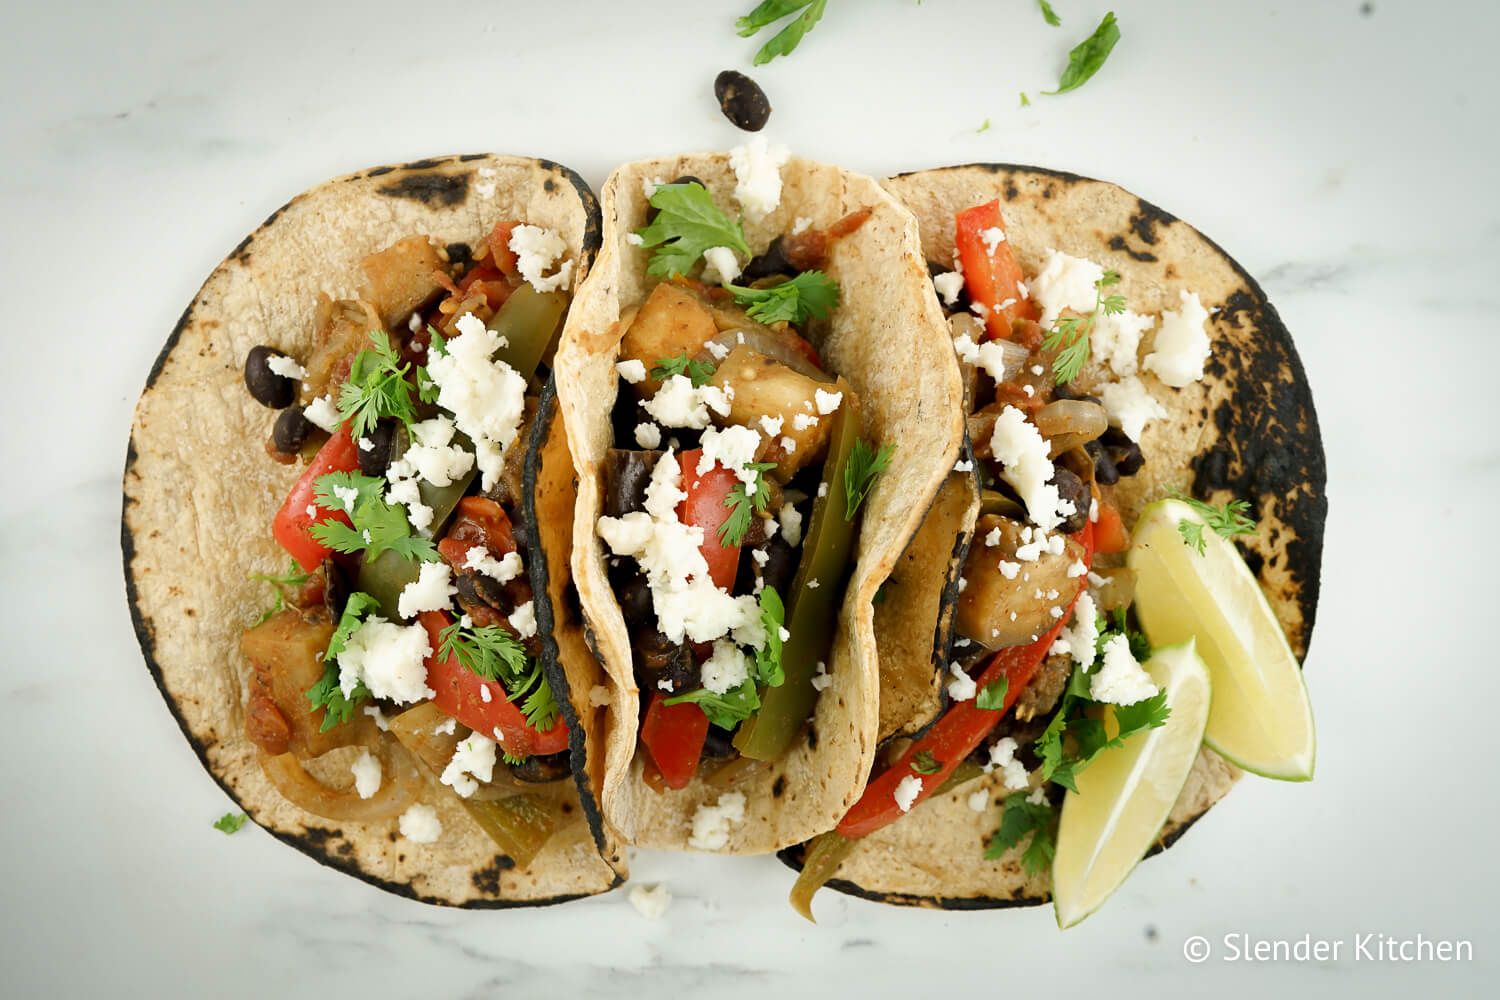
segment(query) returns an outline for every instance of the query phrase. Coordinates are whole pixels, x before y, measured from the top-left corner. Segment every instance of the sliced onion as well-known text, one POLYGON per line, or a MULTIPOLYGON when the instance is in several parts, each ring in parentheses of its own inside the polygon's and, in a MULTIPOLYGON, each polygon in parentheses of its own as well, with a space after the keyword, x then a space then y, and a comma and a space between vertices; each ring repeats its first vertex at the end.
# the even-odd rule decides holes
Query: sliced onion
POLYGON ((1093 401, 1062 399, 1050 403, 1038 410, 1033 419, 1039 431, 1049 442, 1049 457, 1055 458, 1062 453, 1096 439, 1108 428, 1108 417, 1103 407, 1093 401))
POLYGON ((705 343, 705 349, 698 357, 715 364, 721 359, 710 350, 708 345, 717 345, 726 353, 732 350, 742 342, 749 349, 786 365, 801 374, 820 382, 833 382, 836 378, 818 368, 784 338, 768 328, 759 326, 747 326, 739 329, 723 331, 705 343))
POLYGON ((351 784, 348 788, 331 788, 309 774, 295 754, 288 753, 277 756, 260 755, 262 772, 286 799, 307 812, 329 820, 365 822, 388 819, 399 815, 415 801, 422 780, 410 756, 394 740, 381 739, 368 747, 381 763, 382 781, 380 789, 370 799, 361 799, 351 784))

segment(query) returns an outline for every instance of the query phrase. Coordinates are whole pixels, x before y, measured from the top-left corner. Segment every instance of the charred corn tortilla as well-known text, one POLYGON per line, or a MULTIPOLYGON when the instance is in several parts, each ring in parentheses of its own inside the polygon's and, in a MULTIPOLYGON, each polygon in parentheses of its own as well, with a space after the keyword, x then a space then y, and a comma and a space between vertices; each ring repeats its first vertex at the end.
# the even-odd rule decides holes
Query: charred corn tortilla
MULTIPOLYGON (((1136 310, 1158 313, 1177 304, 1180 289, 1197 292, 1214 314, 1208 326, 1213 345, 1204 380, 1178 391, 1146 378, 1170 416, 1148 426, 1140 442, 1147 464, 1111 491, 1129 526, 1147 503, 1177 489, 1217 501, 1241 497, 1253 505, 1260 528, 1239 544, 1300 660, 1305 656, 1315 619, 1326 507, 1324 456, 1310 390, 1289 333, 1255 281, 1217 245, 1183 222, 1111 183, 1031 167, 981 163, 907 174, 884 183, 919 219, 924 256, 949 268, 953 266, 955 213, 999 197, 1009 239, 1026 274, 1037 274, 1048 247, 1096 261, 1122 275, 1120 290, 1136 310)), ((1038 904, 1049 899, 1048 875, 1027 876, 1014 853, 998 861, 984 861, 983 846, 998 824, 1004 791, 997 773, 925 802, 899 821, 862 840, 828 885, 846 893, 897 904, 966 909, 1038 904), (982 787, 992 792, 983 813, 971 811, 967 799, 982 787)), ((1230 789, 1240 773, 1205 747, 1157 842, 1164 850, 1230 789)), ((972 509, 935 508, 921 534, 965 544, 973 526, 972 509)), ((931 651, 911 652, 909 673, 929 670, 931 651)), ((929 563, 934 593, 946 586, 939 566, 929 563)), ((800 848, 781 855, 794 868, 800 867, 800 848)))
MULTIPOLYGON (((527 158, 473 155, 374 168, 314 187, 277 211, 216 268, 187 308, 153 367, 136 411, 125 468, 122 537, 127 596, 146 663, 191 745, 214 778, 261 827, 318 861, 391 892, 434 903, 478 907, 552 903, 607 890, 620 883, 623 864, 589 793, 569 801, 570 817, 529 869, 516 871, 449 793, 434 782, 422 798, 437 808, 444 830, 436 844, 413 844, 397 834, 397 822, 335 823, 306 813, 286 801, 260 772, 255 745, 244 735, 244 688, 250 667, 239 651, 239 634, 268 601, 266 585, 246 579, 250 571, 278 572, 287 560, 270 535, 270 518, 302 468, 275 464, 261 450, 272 419, 245 391, 240 377, 246 352, 257 343, 273 343, 295 354, 310 347, 313 311, 319 291, 338 297, 355 291, 361 258, 411 234, 477 244, 498 220, 518 219, 558 232, 582 273, 599 247, 599 221, 593 194, 579 176, 555 163, 527 158)), ((540 484, 527 509, 534 568, 548 579, 536 589, 537 615, 563 653, 550 678, 571 724, 598 671, 579 638, 580 621, 566 613, 571 505, 571 462, 547 392, 530 443, 527 483, 540 484)))
POLYGON ((875 181, 834 167, 793 159, 782 168, 783 192, 777 209, 760 221, 746 220, 746 238, 757 253, 801 219, 824 228, 854 210, 870 208, 873 214, 855 233, 836 241, 825 270, 843 292, 821 351, 830 371, 847 378, 862 400, 865 438, 896 445, 891 467, 880 476, 863 509, 856 559, 842 605, 828 662, 831 685, 820 694, 808 733, 780 760, 752 767, 732 786, 698 778, 686 789, 659 794, 646 786, 636 749, 640 696, 634 680, 629 633, 609 582, 596 524, 603 508, 602 467, 610 442, 621 316, 644 300, 653 283, 646 274, 647 252, 628 243, 627 235, 645 224, 648 205, 643 182, 689 175, 700 179, 720 206, 731 206, 735 180, 727 154, 702 154, 631 163, 616 170, 603 189, 603 244, 596 265, 574 300, 557 360, 558 391, 579 479, 573 571, 596 649, 609 674, 610 705, 605 720, 602 798, 606 817, 630 843, 663 848, 687 848, 696 811, 731 790, 746 795, 746 819, 730 828, 726 853, 762 853, 782 848, 830 827, 859 795, 877 742, 878 706, 873 601, 958 456, 962 438, 961 385, 940 308, 930 294, 914 221, 875 181))

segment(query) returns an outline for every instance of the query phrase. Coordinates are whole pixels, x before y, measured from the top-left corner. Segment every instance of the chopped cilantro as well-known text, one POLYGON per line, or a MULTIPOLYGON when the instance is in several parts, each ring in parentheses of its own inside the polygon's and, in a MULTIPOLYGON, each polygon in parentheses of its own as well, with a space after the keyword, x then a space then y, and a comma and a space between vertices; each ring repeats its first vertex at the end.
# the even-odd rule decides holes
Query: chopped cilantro
POLYGON ((413 533, 405 512, 400 506, 386 503, 382 495, 387 484, 384 478, 367 476, 358 472, 333 472, 320 477, 314 482, 314 494, 321 506, 329 510, 344 510, 349 516, 352 526, 336 520, 325 520, 311 526, 310 533, 313 538, 332 549, 344 553, 364 551, 366 562, 371 561, 382 551, 390 549, 408 559, 435 561, 438 557, 433 540, 413 533))
POLYGON ((1061 20, 1052 7, 1048 0, 1038 0, 1040 11, 1047 24, 1055 27, 1061 25, 1061 20))
POLYGON ((740 37, 751 37, 764 28, 795 12, 800 12, 760 48, 753 60, 754 65, 762 65, 779 56, 789 55, 814 28, 823 15, 827 0, 764 0, 748 14, 737 19, 736 28, 740 37))
POLYGON ((996 860, 1029 836, 1030 840, 1023 852, 1022 862, 1028 874, 1037 874, 1050 866, 1055 853, 1055 810, 1048 802, 1035 803, 1028 801, 1028 793, 1018 792, 1006 797, 1000 826, 987 845, 984 855, 985 859, 996 860))
POLYGON ((1008 692, 1008 678, 1001 676, 978 691, 975 700, 975 707, 984 710, 1003 711, 1005 707, 1005 699, 1008 692))
POLYGON ((684 183, 659 185, 648 201, 659 211, 652 223, 636 232, 642 239, 642 246, 654 249, 647 269, 650 275, 668 277, 686 273, 708 249, 724 245, 748 257, 750 253, 740 223, 731 221, 714 203, 712 197, 700 183, 684 183))
POLYGON ((752 288, 733 285, 725 285, 733 294, 737 303, 747 307, 747 315, 758 322, 769 325, 779 322, 788 322, 798 326, 810 318, 823 319, 837 306, 840 296, 839 286, 819 270, 805 271, 782 283, 764 288, 752 288))
POLYGON ((737 482, 725 498, 723 506, 731 508, 730 514, 718 528, 717 535, 722 545, 730 547, 740 545, 752 522, 752 517, 766 511, 770 497, 770 490, 764 479, 763 472, 774 467, 775 463, 750 463, 747 467, 757 473, 754 485, 748 488, 744 482, 737 482))
POLYGON ((232 835, 240 830, 248 820, 248 816, 244 813, 237 813, 229 812, 222 816, 212 824, 213 828, 228 835, 232 835))
POLYGON ((769 585, 762 588, 758 598, 761 622, 766 634, 766 644, 755 654, 755 673, 758 681, 770 687, 777 687, 784 683, 785 676, 782 664, 783 641, 781 635, 785 617, 784 605, 775 588, 769 585))
POLYGON ((439 638, 439 657, 455 657, 462 666, 486 680, 498 683, 505 689, 507 699, 518 706, 529 724, 538 731, 550 731, 558 713, 557 703, 539 661, 528 657, 523 646, 508 630, 499 626, 465 627, 460 623, 453 623, 441 631, 439 638))
POLYGON ((884 444, 875 450, 862 439, 857 439, 850 452, 845 470, 845 495, 846 499, 845 516, 851 521, 870 490, 876 477, 888 467, 894 451, 894 444, 884 444))
POLYGON ((748 677, 742 684, 722 694, 712 692, 705 688, 700 688, 666 699, 664 704, 669 705, 688 703, 698 704, 713 725, 726 730, 732 730, 761 707, 755 680, 748 677))
MULTIPOLYGON (((406 378, 412 364, 403 361, 385 331, 373 330, 368 333, 374 348, 362 350, 353 361, 348 378, 342 385, 337 403, 340 416, 350 423, 350 434, 357 439, 367 435, 381 418, 396 418, 408 426, 416 422, 416 407, 412 397, 413 386, 406 378)), ((418 383, 430 383, 424 370, 418 369, 418 383)))
POLYGON ((1090 336, 1099 316, 1103 314, 1115 315, 1125 311, 1125 298, 1118 294, 1105 295, 1103 290, 1120 282, 1119 272, 1108 270, 1096 282, 1096 305, 1087 316, 1059 316, 1044 338, 1042 348, 1056 352, 1052 367, 1058 383, 1070 382, 1079 375, 1090 355, 1090 336))
POLYGON ((289 560, 289 568, 284 574, 278 575, 251 573, 248 579, 268 583, 273 587, 274 595, 273 604, 260 615, 253 625, 260 625, 285 607, 284 588, 291 587, 299 587, 306 583, 311 575, 301 571, 295 560, 289 560))
POLYGON ((339 622, 332 635, 323 659, 324 671, 323 676, 307 690, 306 694, 313 708, 325 708, 325 714, 320 730, 324 733, 336 725, 350 720, 356 705, 370 696, 362 681, 357 681, 347 696, 342 689, 337 658, 362 623, 363 615, 379 607, 379 601, 365 592, 354 592, 349 596, 339 622))
MULTIPOLYGON (((1222 538, 1229 539, 1238 535, 1255 534, 1256 521, 1248 515, 1249 503, 1241 499, 1234 499, 1221 506, 1215 506, 1180 493, 1173 493, 1171 497, 1189 505, 1202 516, 1208 527, 1222 538)), ((1179 533, 1200 555, 1206 551, 1206 542, 1203 533, 1204 524, 1183 519, 1177 526, 1179 533)))
POLYGON ((910 763, 911 770, 917 775, 932 775, 938 773, 943 765, 935 757, 931 751, 924 750, 917 753, 910 763))
POLYGON ((685 352, 675 357, 659 359, 650 372, 653 378, 662 381, 676 375, 683 375, 689 379, 695 388, 700 388, 711 379, 715 371, 714 366, 706 362, 689 359, 685 352))

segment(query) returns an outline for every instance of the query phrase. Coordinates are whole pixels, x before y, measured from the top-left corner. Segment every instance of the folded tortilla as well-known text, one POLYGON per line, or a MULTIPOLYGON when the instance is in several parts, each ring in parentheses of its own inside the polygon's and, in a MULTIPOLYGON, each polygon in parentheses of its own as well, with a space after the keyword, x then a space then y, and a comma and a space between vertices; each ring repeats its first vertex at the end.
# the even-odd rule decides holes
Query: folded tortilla
POLYGON ((644 184, 691 175, 701 180, 721 207, 732 208, 735 178, 725 154, 699 154, 630 163, 616 170, 603 188, 603 244, 594 268, 576 296, 556 362, 558 390, 579 480, 573 573, 597 653, 608 673, 608 708, 598 725, 605 761, 588 760, 589 774, 599 774, 605 817, 633 845, 688 849, 696 810, 733 791, 746 795, 745 820, 730 827, 725 853, 768 853, 830 828, 857 798, 868 775, 876 742, 878 703, 873 601, 959 455, 963 432, 959 374, 940 308, 932 296, 913 218, 873 180, 831 166, 794 159, 782 167, 783 191, 779 206, 763 220, 745 222, 747 242, 757 254, 802 218, 821 228, 858 209, 874 210, 858 231, 835 242, 826 270, 840 284, 842 299, 820 351, 830 370, 848 379, 862 400, 865 438, 896 445, 893 460, 866 500, 856 553, 827 663, 832 684, 820 694, 807 734, 780 760, 748 767, 731 785, 698 778, 687 789, 657 793, 645 784, 637 744, 640 695, 635 683, 629 633, 606 574, 604 549, 595 531, 603 500, 602 467, 612 436, 610 416, 619 382, 615 368, 623 314, 643 301, 655 281, 647 276, 648 253, 626 241, 629 234, 645 224, 648 207, 644 184))
MULTIPOLYGON (((247 394, 240 375, 249 348, 266 342, 298 355, 310 347, 317 294, 353 295, 362 258, 405 236, 424 234, 443 242, 478 243, 499 220, 519 219, 560 233, 581 277, 599 247, 599 217, 593 193, 577 174, 548 160, 471 154, 374 168, 314 187, 276 211, 215 269, 183 314, 152 369, 135 415, 125 467, 122 540, 128 602, 146 663, 189 742, 213 778, 263 828, 314 859, 388 891, 433 903, 473 907, 547 904, 605 891, 621 883, 622 852, 604 828, 586 781, 567 804, 570 816, 529 868, 518 871, 462 809, 450 790, 433 782, 420 798, 437 808, 444 832, 435 844, 414 844, 397 835, 397 822, 337 823, 304 812, 284 799, 264 776, 243 726, 248 667, 239 649, 240 632, 266 604, 269 590, 248 574, 281 571, 287 560, 270 533, 271 518, 302 467, 276 465, 261 448, 275 416, 247 394)), ((568 722, 573 726, 599 671, 581 638, 581 618, 567 611, 572 497, 571 460, 549 391, 545 392, 529 446, 526 481, 534 489, 526 502, 539 627, 551 626, 549 676, 568 722)))
MULTIPOLYGON (((1177 306, 1179 290, 1195 291, 1215 314, 1208 326, 1213 345, 1204 380, 1179 390, 1157 390, 1170 415, 1149 425, 1139 443, 1147 459, 1143 469, 1112 488, 1128 527, 1146 504, 1176 490, 1204 497, 1220 491, 1249 500, 1257 511, 1258 532, 1236 542, 1257 577, 1299 659, 1304 658, 1314 623, 1326 512, 1326 464, 1310 390, 1291 337, 1260 287, 1231 257, 1191 226, 1113 184, 1040 168, 999 164, 977 164, 905 174, 885 181, 885 187, 918 217, 925 258, 951 268, 954 255, 954 219, 959 210, 1000 198, 1008 239, 1027 274, 1038 273, 1048 247, 1096 261, 1122 275, 1121 290, 1136 310, 1157 313, 1177 306)), ((862 840, 828 885, 842 892, 891 903, 969 909, 1041 904, 1049 899, 1049 874, 1026 875, 1016 850, 995 862, 983 859, 983 844, 996 829, 1005 792, 997 772, 926 801, 900 820, 862 840), (993 792, 983 813, 971 811, 967 799, 982 787, 993 792)), ((1154 849, 1166 849, 1230 789, 1239 776, 1238 770, 1204 747, 1154 849)), ((956 503, 935 508, 920 533, 933 553, 967 548, 975 509, 956 503)), ((941 614, 951 613, 952 567, 938 559, 915 560, 912 589, 946 597, 928 605, 925 634, 940 634, 941 614)), ((882 668, 914 691, 944 657, 942 644, 935 649, 886 646, 881 649, 882 668)), ((933 701, 913 699, 892 709, 882 733, 916 729, 935 714, 933 701)), ((783 861, 800 870, 801 849, 782 852, 783 861)))

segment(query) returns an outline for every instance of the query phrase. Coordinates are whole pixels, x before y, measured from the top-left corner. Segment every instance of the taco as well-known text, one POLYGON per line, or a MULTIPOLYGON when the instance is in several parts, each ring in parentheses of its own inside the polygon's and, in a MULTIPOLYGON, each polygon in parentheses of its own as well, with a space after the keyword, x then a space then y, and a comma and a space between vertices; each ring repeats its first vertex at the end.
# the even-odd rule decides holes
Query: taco
POLYGON ((157 358, 136 411, 125 470, 122 535, 128 599, 146 663, 183 731, 211 775, 261 827, 322 863, 392 892, 438 904, 485 907, 552 903, 604 891, 622 881, 622 858, 572 760, 582 758, 579 717, 599 669, 587 651, 569 580, 573 469, 548 370, 571 294, 598 249, 599 221, 593 194, 575 173, 545 160, 477 154, 367 170, 314 187, 277 211, 208 277, 157 358))
POLYGON ((603 727, 602 794, 605 816, 631 844, 734 853, 770 852, 828 828, 856 798, 875 747, 878 678, 872 615, 882 585, 957 457, 962 437, 959 381, 940 311, 930 295, 913 219, 874 181, 833 167, 790 158, 756 141, 729 154, 692 155, 627 164, 613 173, 603 192, 604 239, 601 253, 570 314, 558 358, 558 389, 579 478, 573 569, 585 616, 609 679, 597 696, 609 706, 603 727))
MULTIPOLYGON (((1131 531, 1156 500, 1180 495, 1182 541, 1203 551, 1205 532, 1231 537, 1289 646, 1290 674, 1305 655, 1314 622, 1326 507, 1324 458, 1311 396, 1292 340, 1259 286, 1222 250, 1187 224, 1112 184, 1028 166, 970 165, 901 175, 885 185, 919 220, 924 250, 963 371, 968 452, 943 488, 953 501, 933 508, 917 537, 925 551, 904 561, 903 593, 927 596, 922 628, 882 647, 883 687, 907 695, 881 707, 883 745, 864 795, 830 834, 781 854, 801 873, 792 901, 805 914, 819 885, 886 903, 966 909, 1038 904, 1048 900, 1057 814, 1090 764, 1128 744, 1131 733, 1166 726, 1173 710, 1139 665, 1151 655, 1135 602, 1131 531)), ((1182 763, 1183 788, 1150 846, 1153 853, 1169 846, 1233 786, 1241 771, 1205 745, 1182 763)), ((1311 756, 1276 777, 1310 778, 1311 756)))

